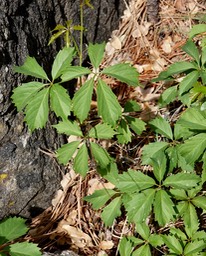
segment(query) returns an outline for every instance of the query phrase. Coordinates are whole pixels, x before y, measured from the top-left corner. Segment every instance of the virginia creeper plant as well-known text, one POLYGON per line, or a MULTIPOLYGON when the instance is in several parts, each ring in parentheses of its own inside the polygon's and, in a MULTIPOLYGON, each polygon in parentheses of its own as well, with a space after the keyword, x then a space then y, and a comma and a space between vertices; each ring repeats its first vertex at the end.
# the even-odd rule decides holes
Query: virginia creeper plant
MULTIPOLYGON (((160 99, 160 106, 165 106, 172 102, 179 102, 184 106, 181 116, 173 123, 160 115, 146 123, 131 114, 142 110, 136 101, 130 99, 122 105, 104 78, 111 77, 132 87, 139 86, 137 70, 128 63, 121 63, 101 69, 101 65, 104 55, 105 43, 99 44, 88 44, 87 51, 89 58, 90 68, 82 66, 82 39, 80 48, 75 42, 71 31, 72 21, 68 21, 65 27, 59 24, 54 30, 55 34, 51 38, 50 43, 64 33, 66 45, 57 55, 52 65, 50 75, 46 73, 33 57, 28 56, 23 65, 13 68, 16 72, 33 77, 32 81, 23 84, 13 90, 12 99, 18 111, 23 112, 25 116, 24 120, 32 133, 36 129, 45 128, 50 112, 54 112, 59 122, 53 126, 59 134, 63 134, 76 136, 76 140, 61 146, 55 154, 60 164, 72 163, 75 171, 84 177, 90 169, 91 162, 95 162, 97 170, 104 178, 114 184, 115 188, 98 190, 83 199, 92 204, 94 209, 102 209, 101 217, 106 226, 111 226, 117 217, 121 216, 125 211, 128 222, 135 224, 135 231, 133 236, 123 237, 119 244, 119 256, 125 256, 154 255, 158 250, 159 255, 182 255, 186 256, 206 255, 206 234, 201 226, 200 217, 206 211, 206 201, 204 187, 206 179, 206 103, 205 99, 206 91, 206 46, 204 38, 201 45, 197 47, 193 38, 198 34, 206 31, 206 25, 197 25, 191 31, 187 42, 182 49, 191 57, 191 61, 183 61, 172 64, 166 71, 162 72, 154 81, 167 80, 175 80, 177 84, 165 90, 160 99), (153 132, 155 140, 142 148, 142 165, 150 166, 151 171, 144 172, 140 170, 129 169, 125 170, 118 170, 116 162, 102 145, 101 140, 114 141, 121 146, 132 142, 134 138, 142 134, 147 129, 153 132), (77 84, 75 94, 71 97, 62 84, 78 77, 83 82, 77 84), (80 59, 78 67, 72 64, 76 53, 80 59), (92 101, 96 102, 96 110, 91 107, 92 101), (176 223, 181 223, 179 228, 176 223), (161 232, 165 228, 166 232, 161 232)), ((81 36, 84 30, 82 17, 80 26, 73 26, 73 30, 80 30, 81 36)), ((82 1, 86 6, 90 5, 90 1, 82 1)))

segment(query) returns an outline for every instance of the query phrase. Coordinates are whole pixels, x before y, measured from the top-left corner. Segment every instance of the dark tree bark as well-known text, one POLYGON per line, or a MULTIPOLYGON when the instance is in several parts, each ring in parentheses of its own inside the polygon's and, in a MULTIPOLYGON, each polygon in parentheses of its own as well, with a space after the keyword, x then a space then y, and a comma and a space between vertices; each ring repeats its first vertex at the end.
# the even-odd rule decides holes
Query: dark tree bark
MULTIPOLYGON (((33 213, 35 209, 44 209, 50 205, 51 198, 58 187, 61 176, 55 160, 39 151, 40 148, 47 149, 55 151, 62 141, 62 137, 57 135, 48 123, 47 129, 37 131, 32 134, 29 133, 26 126, 23 122, 23 118, 22 114, 18 114, 10 98, 13 89, 21 82, 29 81, 28 78, 13 73, 12 69, 14 65, 22 65, 27 55, 34 56, 46 71, 50 71, 52 61, 57 51, 60 47, 62 43, 57 43, 47 46, 50 36, 49 32, 59 23, 64 24, 65 20, 73 19, 73 24, 79 24, 79 1, 70 0, 0 0, 0 219, 8 215, 17 214, 28 217, 33 213)), ((108 39, 112 31, 118 27, 119 20, 124 8, 124 0, 95 0, 90 2, 94 5, 94 10, 88 9, 85 12, 85 26, 87 29, 85 36, 85 42, 100 42, 108 39)))

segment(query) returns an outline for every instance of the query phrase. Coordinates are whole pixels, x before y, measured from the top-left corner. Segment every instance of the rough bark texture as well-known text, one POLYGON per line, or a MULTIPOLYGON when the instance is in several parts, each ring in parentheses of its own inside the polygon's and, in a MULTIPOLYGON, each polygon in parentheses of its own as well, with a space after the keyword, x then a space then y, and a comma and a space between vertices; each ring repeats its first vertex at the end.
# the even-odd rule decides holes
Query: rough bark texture
MULTIPOLYGON (((0 219, 11 214, 18 214, 22 216, 29 217, 34 214, 35 209, 45 209, 50 203, 51 198, 58 187, 61 178, 60 171, 56 163, 53 159, 39 151, 39 148, 48 149, 55 151, 63 138, 57 135, 53 129, 48 125, 47 129, 30 134, 29 133, 26 126, 23 122, 23 118, 22 114, 18 114, 10 99, 12 89, 23 81, 29 81, 30 78, 26 78, 13 73, 11 68, 15 65, 22 65, 27 55, 34 56, 47 72, 50 70, 52 61, 57 51, 60 46, 60 42, 49 47, 47 46, 50 35, 49 32, 59 23, 63 23, 69 19, 73 19, 74 24, 79 24, 79 1, 69 0, 0 0, 0 219)), ((95 10, 87 9, 85 12, 85 25, 88 29, 84 39, 88 42, 100 42, 108 39, 112 30, 118 27, 119 19, 124 9, 124 0, 96 0, 91 2, 94 6, 95 10)))

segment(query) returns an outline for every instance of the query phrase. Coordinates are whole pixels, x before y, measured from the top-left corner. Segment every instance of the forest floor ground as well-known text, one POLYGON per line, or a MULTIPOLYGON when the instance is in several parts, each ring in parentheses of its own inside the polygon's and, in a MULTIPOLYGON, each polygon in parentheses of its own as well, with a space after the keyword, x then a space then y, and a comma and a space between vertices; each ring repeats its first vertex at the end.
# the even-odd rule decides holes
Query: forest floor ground
MULTIPOLYGON (((129 99, 134 99, 141 105, 142 110, 139 116, 142 120, 147 121, 158 115, 167 116, 172 119, 179 115, 181 110, 175 105, 170 108, 160 108, 158 104, 158 100, 162 92, 172 84, 166 83, 152 83, 151 79, 157 77, 160 72, 164 70, 171 64, 181 60, 187 60, 188 57, 181 49, 188 37, 188 33, 194 24, 202 23, 206 23, 206 4, 205 0, 160 0, 158 12, 158 16, 153 12, 148 12, 147 0, 131 0, 124 13, 118 29, 114 31, 106 46, 106 53, 104 61, 101 65, 106 66, 127 61, 136 67, 139 73, 139 78, 141 86, 134 88, 129 88, 124 84, 112 80, 108 81, 120 101, 125 101, 129 99), (148 18, 149 16, 151 20, 149 23, 148 18)), ((83 201, 82 198, 93 193, 96 189, 107 188, 112 188, 112 184, 108 183, 98 175, 95 169, 91 170, 84 180, 78 175, 68 166, 69 171, 63 178, 61 184, 62 188, 57 192, 56 196, 51 203, 51 207, 40 215, 33 219, 31 226, 32 228, 28 238, 32 238, 34 242, 38 242, 44 250, 56 250, 57 248, 68 249, 75 251, 81 255, 116 255, 118 244, 122 236, 127 235, 132 235, 134 231, 134 227, 128 224, 124 216, 116 220, 112 227, 105 227, 100 217, 101 211, 94 211, 89 204, 83 201)), ((141 165, 141 149, 144 144, 151 141, 150 134, 145 132, 140 136, 127 145, 119 146, 112 142, 107 146, 112 154, 115 155, 119 168, 124 170, 130 168, 137 169, 148 168, 141 165)))

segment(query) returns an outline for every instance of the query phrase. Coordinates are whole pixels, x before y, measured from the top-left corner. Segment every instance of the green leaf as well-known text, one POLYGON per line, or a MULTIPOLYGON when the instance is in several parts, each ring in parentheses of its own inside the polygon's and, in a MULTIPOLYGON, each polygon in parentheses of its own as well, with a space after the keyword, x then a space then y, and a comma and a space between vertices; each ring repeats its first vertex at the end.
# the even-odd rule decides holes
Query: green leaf
POLYGON ((115 95, 106 83, 102 80, 98 80, 97 95, 98 115, 102 117, 103 121, 111 125, 115 125, 117 121, 120 117, 122 113, 122 110, 120 105, 115 95))
POLYGON ((91 80, 86 81, 83 85, 75 94, 72 100, 73 104, 73 110, 75 115, 77 116, 81 123, 87 118, 90 108, 92 97, 94 84, 94 80, 93 79, 89 79, 91 80))
POLYGON ((139 104, 135 101, 134 100, 131 100, 127 101, 124 107, 124 112, 137 112, 141 110, 141 108, 139 104))
POLYGON ((96 69, 98 68, 100 64, 103 59, 105 46, 105 43, 99 44, 93 44, 89 43, 88 49, 88 53, 92 66, 96 68, 96 69))
POLYGON ((77 149, 80 143, 80 141, 74 141, 70 143, 68 143, 64 145, 60 148, 57 151, 56 155, 59 162, 60 163, 66 165, 72 157, 75 152, 77 149))
POLYGON ((181 244, 179 240, 174 236, 168 235, 169 236, 163 235, 162 237, 164 242, 169 249, 170 253, 176 253, 177 255, 181 255, 183 251, 182 245, 181 244))
POLYGON ((88 160, 89 157, 87 147, 85 143, 79 148, 78 152, 74 160, 74 168, 75 172, 80 174, 83 177, 85 177, 87 173, 88 169, 89 171, 88 160))
POLYGON ((111 159, 109 155, 106 150, 98 145, 98 144, 92 142, 90 143, 91 147, 92 154, 94 158, 98 165, 99 165, 103 168, 106 168, 109 164, 111 161, 111 159))
POLYGON ((205 194, 204 196, 200 196, 194 197, 191 201, 195 206, 201 208, 201 209, 206 210, 206 199, 205 194))
POLYGON ((84 75, 90 74, 92 72, 87 68, 79 66, 70 66, 66 68, 61 76, 61 82, 65 82, 73 79, 76 78, 80 77, 84 75))
POLYGON ((182 48, 183 52, 184 51, 190 56, 195 59, 195 60, 199 65, 200 61, 199 52, 195 44, 192 40, 189 39, 186 43, 182 48))
POLYGON ((143 165, 152 164, 153 160, 151 159, 156 159, 154 158, 158 157, 159 152, 164 152, 164 151, 169 145, 169 143, 165 142, 155 142, 153 143, 149 143, 149 144, 144 146, 142 150, 142 163, 143 165))
POLYGON ((197 81, 199 76, 199 72, 196 70, 191 72, 186 76, 185 76, 183 80, 179 83, 179 89, 178 93, 180 96, 194 86, 197 81))
POLYGON ((136 192, 152 187, 156 184, 154 180, 152 178, 145 174, 140 171, 129 169, 128 171, 123 173, 124 174, 119 174, 118 180, 118 184, 115 186, 122 192, 131 193, 136 192))
POLYGON ((177 62, 169 66, 169 68, 165 71, 161 72, 157 78, 152 80, 153 82, 157 82, 162 80, 166 80, 170 77, 176 74, 180 74, 185 72, 186 71, 192 70, 196 70, 197 68, 194 64, 189 62, 183 61, 179 62, 177 62))
POLYGON ((37 93, 39 91, 46 85, 39 82, 30 82, 24 84, 24 83, 20 86, 14 89, 11 97, 14 103, 17 108, 18 111, 21 111, 30 101, 37 93))
POLYGON ((48 101, 49 99, 49 88, 44 88, 36 94, 34 98, 31 99, 26 108, 26 113, 25 120, 30 130, 32 131, 39 128, 43 128, 45 125, 48 119, 49 109, 48 101))
POLYGON ((154 247, 162 246, 164 243, 162 238, 161 235, 153 234, 150 235, 148 240, 150 244, 154 247))
POLYGON ((28 228, 25 223, 26 221, 25 219, 18 217, 9 217, 11 218, 4 219, 4 220, 0 222, 0 244, 4 244, 5 243, 13 240, 22 236, 26 234, 29 229, 28 228))
POLYGON ((197 185, 201 180, 201 179, 198 175, 190 173, 176 173, 178 174, 174 174, 167 177, 163 183, 164 186, 170 186, 178 189, 183 189, 187 190, 193 187, 197 186, 197 185))
POLYGON ((188 256, 192 256, 196 254, 194 253, 200 252, 204 249, 206 248, 206 245, 204 240, 196 240, 193 242, 191 242, 186 245, 184 249, 184 255, 188 256))
POLYGON ((50 102, 51 108, 55 113, 58 116, 56 117, 60 117, 63 119, 67 119, 70 114, 71 108, 71 100, 68 94, 66 89, 64 89, 61 85, 57 84, 55 84, 51 87, 50 94, 50 102))
POLYGON ((36 244, 27 242, 23 242, 21 243, 16 243, 9 246, 9 252, 11 256, 29 256, 27 255, 34 256, 41 256, 40 248, 38 248, 36 244))
POLYGON ((131 255, 133 248, 133 244, 131 240, 125 237, 123 237, 120 242, 119 245, 119 250, 120 256, 126 256, 131 255))
POLYGON ((137 226, 137 223, 141 223, 146 220, 152 209, 153 199, 154 201, 155 190, 153 189, 147 189, 140 193, 138 193, 132 194, 131 198, 129 201, 128 198, 123 202, 127 212, 128 220, 131 221, 135 222, 137 226))
POLYGON ((89 132, 89 135, 88 136, 92 138, 103 139, 110 139, 117 133, 114 130, 110 125, 104 123, 102 124, 98 124, 92 128, 89 132))
POLYGON ((108 200, 110 200, 117 192, 111 189, 100 189, 102 190, 97 190, 91 195, 84 197, 84 200, 91 203, 94 210, 97 210, 104 206, 108 200))
POLYGON ((195 108, 188 108, 181 116, 178 123, 187 128, 195 130, 206 130, 206 119, 203 115, 203 112, 195 108))
POLYGON ((202 33, 206 32, 206 24, 197 24, 199 25, 194 25, 190 31, 189 34, 189 38, 192 38, 197 35, 202 33))
POLYGON ((175 212, 173 207, 174 205, 172 201, 166 191, 162 190, 158 190, 160 191, 157 191, 155 196, 154 207, 155 219, 159 224, 159 225, 163 226, 168 223, 174 219, 175 212))
POLYGON ((107 74, 105 75, 111 76, 131 86, 138 86, 139 84, 138 77, 139 75, 135 67, 130 66, 130 64, 126 63, 119 63, 121 64, 116 64, 112 66, 106 67, 102 72, 102 74, 107 74))
POLYGON ((174 127, 174 134, 175 140, 178 140, 182 138, 184 140, 194 135, 194 131, 193 133, 190 129, 189 131, 189 128, 184 127, 184 125, 179 123, 180 122, 180 118, 177 123, 176 121, 176 123, 174 127))
POLYGON ((132 256, 144 256, 142 255, 147 256, 152 256, 150 249, 150 246, 147 244, 145 244, 143 245, 137 249, 132 253, 132 256))
POLYGON ((66 47, 59 51, 53 63, 52 68, 51 75, 52 73, 52 79, 54 80, 60 76, 71 64, 71 62, 73 58, 75 51, 76 50, 72 47, 66 47))
POLYGON ((98 166, 97 170, 100 175, 108 181, 115 185, 115 187, 118 183, 118 177, 119 175, 117 165, 115 162, 110 162, 109 165, 104 168, 100 168, 102 167, 98 166))
POLYGON ((164 119, 162 117, 158 117, 156 118, 150 122, 149 123, 155 131, 156 132, 167 137, 168 138, 172 140, 173 138, 172 130, 169 123, 164 119))
POLYGON ((178 155, 177 150, 175 146, 172 146, 170 147, 165 150, 165 155, 166 153, 167 158, 169 158, 169 161, 167 161, 168 166, 169 165, 167 169, 168 169, 168 173, 171 173, 174 169, 175 168, 177 167, 178 161, 178 155))
POLYGON ((173 86, 168 88, 161 94, 159 101, 159 102, 161 106, 162 107, 163 107, 172 102, 176 99, 177 95, 177 86, 173 86))
POLYGON ((106 226, 110 226, 112 225, 115 218, 121 216, 122 213, 120 209, 122 201, 121 202, 121 197, 117 197, 111 201, 104 209, 101 214, 101 217, 104 222, 106 226))
POLYGON ((150 230, 148 226, 145 222, 141 223, 137 223, 135 228, 136 228, 137 233, 145 240, 148 240, 150 235, 150 230))
POLYGON ((178 148, 178 152, 184 157, 188 165, 189 164, 193 164, 201 155, 204 151, 206 147, 206 133, 200 133, 196 135, 185 141, 185 143, 178 148))
POLYGON ((20 73, 26 75, 33 76, 37 78, 49 80, 47 75, 44 70, 38 63, 35 58, 28 56, 25 61, 23 65, 21 66, 15 66, 14 69, 15 72, 20 73))
POLYGON ((190 203, 188 203, 188 206, 186 210, 183 215, 183 218, 186 232, 189 237, 192 238, 192 237, 197 231, 199 227, 199 223, 197 214, 194 206, 190 203))
POLYGON ((159 152, 158 157, 159 158, 156 158, 152 159, 153 172, 155 177, 159 182, 160 184, 163 179, 167 169, 167 160, 165 154, 163 152, 159 152))
POLYGON ((129 126, 136 134, 140 135, 145 129, 146 123, 140 119, 139 118, 135 118, 130 116, 125 116, 125 118, 127 121, 129 126))
POLYGON ((170 234, 171 234, 177 238, 178 238, 183 241, 187 240, 187 237, 185 233, 179 229, 172 227, 170 227, 170 234))
POLYGON ((131 136, 132 136, 128 125, 127 124, 123 118, 120 122, 120 123, 117 129, 117 135, 118 143, 123 144, 128 144, 126 143, 131 142, 131 136))
POLYGON ((186 200, 188 196, 187 195, 185 191, 186 190, 180 189, 170 189, 170 193, 178 200, 186 200))
POLYGON ((77 122, 68 120, 63 120, 63 121, 58 123, 58 124, 52 126, 55 127, 57 129, 58 133, 62 133, 68 135, 74 135, 82 137, 83 135, 81 130, 80 127, 77 122))
POLYGON ((64 30, 61 30, 56 33, 53 34, 50 39, 48 45, 50 45, 52 43, 59 37, 63 34, 66 33, 66 29, 63 25, 62 28, 63 26, 64 30))

